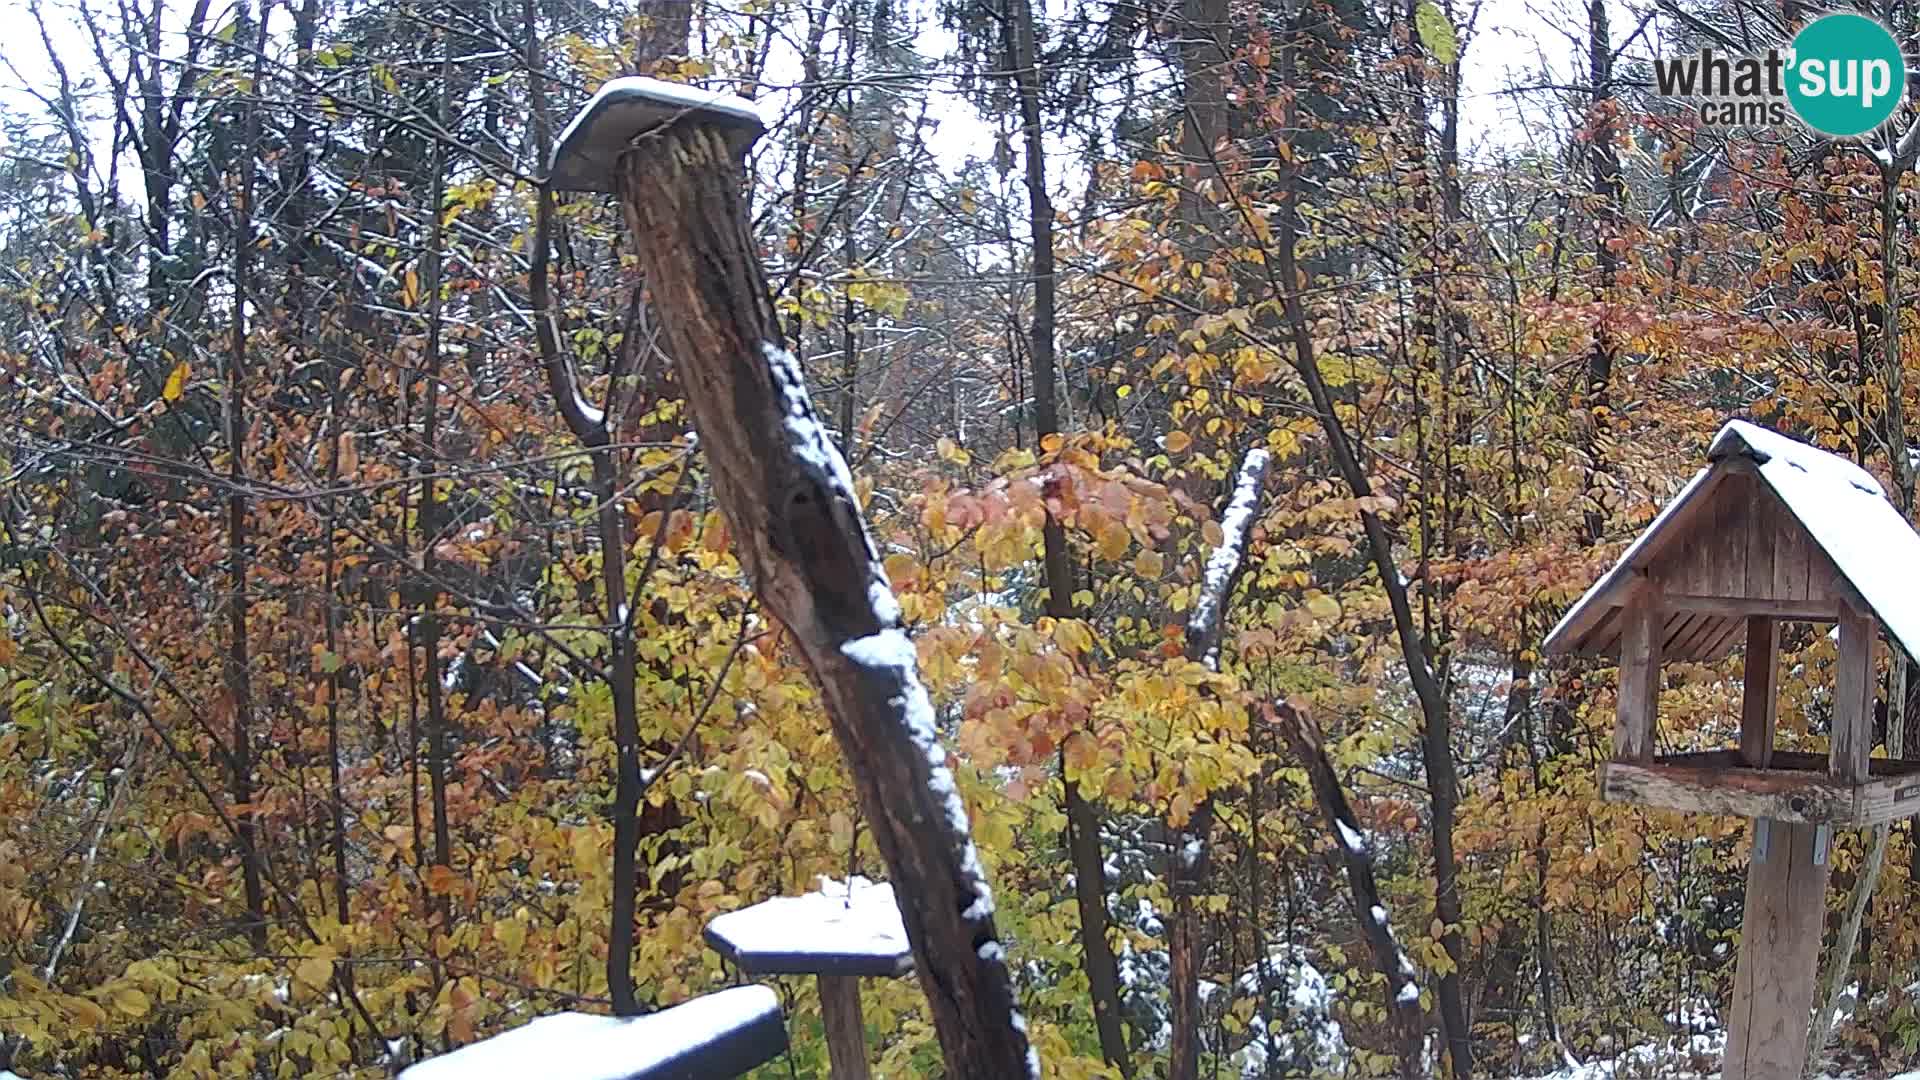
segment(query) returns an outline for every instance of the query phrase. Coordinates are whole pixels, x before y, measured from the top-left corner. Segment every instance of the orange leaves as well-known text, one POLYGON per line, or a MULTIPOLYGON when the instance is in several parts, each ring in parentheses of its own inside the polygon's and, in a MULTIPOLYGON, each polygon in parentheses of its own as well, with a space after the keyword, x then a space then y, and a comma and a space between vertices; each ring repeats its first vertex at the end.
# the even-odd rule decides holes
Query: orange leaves
POLYGON ((1096 740, 1084 731, 1076 731, 1069 735, 1063 748, 1065 764, 1071 775, 1077 778, 1091 771, 1100 758, 1100 749, 1096 740))
POLYGON ((436 895, 447 895, 459 891, 464 881, 449 867, 443 864, 432 864, 422 874, 424 884, 429 893, 436 895))

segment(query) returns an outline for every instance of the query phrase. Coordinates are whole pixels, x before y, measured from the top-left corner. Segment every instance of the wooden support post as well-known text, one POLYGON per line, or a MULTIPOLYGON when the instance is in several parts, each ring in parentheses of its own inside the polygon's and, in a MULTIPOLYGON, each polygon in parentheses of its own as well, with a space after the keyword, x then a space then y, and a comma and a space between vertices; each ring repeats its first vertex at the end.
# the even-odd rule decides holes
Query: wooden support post
POLYGON ((822 1008, 822 1014, 833 1080, 869 1080, 870 1074, 864 1035, 864 1027, 858 977, 821 975, 817 979, 822 1008))
POLYGON ((1778 620, 1765 616, 1753 616, 1746 619, 1746 645, 1740 751, 1743 763, 1750 768, 1766 768, 1770 762, 1774 745, 1777 710, 1778 649, 1780 637, 1778 620))
POLYGON ((863 517, 850 472, 809 399, 800 363, 786 348, 744 201, 743 138, 761 127, 747 102, 689 105, 684 86, 618 80, 608 85, 637 87, 627 105, 600 114, 629 120, 613 178, 706 462, 716 504, 726 515, 733 546, 766 614, 778 621, 821 692, 819 703, 844 757, 861 810, 898 895, 902 920, 949 1076, 1010 1078, 1039 1076, 988 900, 991 896, 917 669, 917 656, 863 517))
POLYGON ((1768 836, 1764 861, 1757 857, 1750 865, 1742 933, 1723 1067, 1723 1080, 1800 1080, 1819 961, 1829 868, 1825 859, 1816 859, 1820 826, 1773 821, 1764 823, 1768 836))
POLYGON ((1843 601, 1838 615, 1839 658, 1830 744, 1830 775, 1853 784, 1865 783, 1869 775, 1868 761, 1872 742, 1871 725, 1875 695, 1874 653, 1877 642, 1877 621, 1852 603, 1843 601))
POLYGON ((1631 599, 1622 614, 1623 625, 1619 669, 1617 721, 1613 749, 1614 760, 1643 761, 1652 758, 1661 677, 1663 621, 1655 598, 1643 592, 1631 599))

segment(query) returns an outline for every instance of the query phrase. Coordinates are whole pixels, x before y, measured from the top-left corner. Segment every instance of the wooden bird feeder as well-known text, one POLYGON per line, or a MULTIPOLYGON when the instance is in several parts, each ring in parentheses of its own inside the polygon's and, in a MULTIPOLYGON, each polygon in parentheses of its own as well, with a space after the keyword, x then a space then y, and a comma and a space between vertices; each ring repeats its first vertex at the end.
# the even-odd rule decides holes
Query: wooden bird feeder
POLYGON ((743 986, 708 994, 649 1015, 627 1018, 567 1012, 543 1017, 508 1032, 429 1059, 402 1072, 401 1080, 522 1080, 533 1075, 549 1080, 710 1080, 741 1075, 786 1051, 787 1041, 777 994, 765 986, 743 986))
POLYGON ((1844 459, 1743 421, 1721 429, 1709 448, 1709 462, 1548 635, 1545 652, 1619 659, 1617 718, 1611 760, 1600 768, 1603 799, 1685 812, 1744 816, 1755 821, 1740 952, 1723 1071, 1726 1080, 1800 1076, 1820 953, 1832 829, 1870 826, 1920 812, 1920 763, 1870 758, 1878 630, 1914 655, 1920 645, 1920 604, 1913 603, 1910 576, 1920 563, 1920 540, 1870 475, 1844 459), (1655 755, 1662 661, 1716 661, 1741 644, 1746 648, 1739 749, 1655 755), (1779 628, 1783 620, 1838 624, 1839 655, 1828 755, 1775 750, 1779 628))
POLYGON ((862 977, 899 977, 913 972, 913 959, 891 885, 854 877, 851 884, 822 879, 819 889, 794 897, 779 897, 712 919, 704 935, 715 949, 749 975, 813 975, 817 979, 831 1067, 834 1080, 865 1080, 870 1076, 858 983, 862 977))

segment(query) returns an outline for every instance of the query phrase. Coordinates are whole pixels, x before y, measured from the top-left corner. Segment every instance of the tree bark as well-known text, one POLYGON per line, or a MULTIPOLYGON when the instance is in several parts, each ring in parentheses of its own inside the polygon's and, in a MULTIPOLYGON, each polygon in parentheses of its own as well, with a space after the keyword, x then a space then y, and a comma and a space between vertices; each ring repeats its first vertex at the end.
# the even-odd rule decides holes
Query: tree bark
POLYGON ((780 622, 811 672, 852 775, 861 806, 902 902, 901 913, 950 1075, 984 1080, 1039 1074, 993 922, 991 897, 925 690, 918 680, 916 657, 858 508, 850 474, 810 401, 798 364, 786 349, 746 219, 740 153, 721 134, 694 121, 679 122, 642 140, 620 163, 619 195, 665 324, 672 355, 706 454, 717 502, 726 514, 742 561, 766 610, 780 622))
MULTIPOLYGON (((1053 245, 1054 213, 1047 184, 1037 51, 1030 0, 1008 0, 1007 53, 1020 104, 1031 237, 1034 311, 1029 344, 1036 449, 1047 436, 1059 432, 1055 346, 1057 294, 1053 245)), ((1109 923, 1099 813, 1066 771, 1064 753, 1061 758, 1063 802, 1077 909, 1083 970, 1086 974, 1103 1060, 1130 1077, 1133 1070, 1122 1027, 1117 963, 1107 936, 1109 923)), ((1073 579, 1063 526, 1049 515, 1043 526, 1043 568, 1048 591, 1046 612, 1055 619, 1074 618, 1073 579)))
POLYGON ((1372 852, 1366 847, 1337 772, 1324 747, 1324 736, 1311 718, 1284 701, 1268 707, 1268 713, 1307 772, 1311 793, 1339 847, 1355 914, 1375 966, 1386 980, 1385 1009, 1392 1020, 1400 1054, 1400 1076, 1410 1078, 1424 1075, 1422 1056, 1424 1028, 1415 970, 1393 934, 1376 882, 1372 852))
MULTIPOLYGON (((1439 940, 1452 968, 1438 979, 1437 995, 1445 1031, 1452 1075, 1459 1080, 1471 1078, 1473 1053, 1460 977, 1464 959, 1457 861, 1453 844, 1459 793, 1457 772, 1452 753, 1450 705, 1434 673, 1410 603, 1407 585, 1399 573, 1386 525, 1372 509, 1359 511, 1368 554, 1385 591, 1400 648, 1423 719, 1421 750, 1432 807, 1432 853, 1436 886, 1435 917, 1444 926, 1439 940)), ((1276 230, 1276 262, 1282 289, 1282 313, 1294 354, 1294 367, 1306 386, 1339 473, 1354 498, 1367 499, 1373 495, 1371 480, 1341 419, 1319 368, 1307 314, 1299 296, 1308 285, 1297 259, 1297 167, 1290 164, 1283 168, 1282 205, 1276 230)))
MULTIPOLYGON (((226 500, 230 579, 228 606, 229 630, 226 681, 232 712, 230 795, 235 805, 236 837, 240 850, 249 939, 257 952, 264 952, 268 943, 264 893, 254 814, 252 747, 253 707, 250 671, 247 580, 251 563, 249 544, 245 438, 247 430, 243 387, 246 363, 247 324, 246 307, 251 290, 252 207, 260 132, 257 106, 246 105, 240 186, 233 208, 233 305, 229 354, 225 379, 225 437, 229 452, 228 475, 231 486, 226 500)), ((254 75, 257 83, 263 62, 267 11, 261 10, 254 75)))
MULTIPOLYGON (((1168 829, 1173 840, 1167 877, 1174 908, 1168 927, 1171 1032, 1169 1063, 1169 1080, 1197 1080, 1199 1069, 1200 999, 1198 989, 1201 949, 1199 919, 1193 902, 1208 880, 1213 800, 1209 797, 1200 801, 1188 822, 1168 829)), ((1199 594, 1186 627, 1185 657, 1216 671, 1226 609, 1245 565, 1252 524, 1256 521, 1270 458, 1265 449, 1252 449, 1244 455, 1222 519, 1223 539, 1208 560, 1199 594)))

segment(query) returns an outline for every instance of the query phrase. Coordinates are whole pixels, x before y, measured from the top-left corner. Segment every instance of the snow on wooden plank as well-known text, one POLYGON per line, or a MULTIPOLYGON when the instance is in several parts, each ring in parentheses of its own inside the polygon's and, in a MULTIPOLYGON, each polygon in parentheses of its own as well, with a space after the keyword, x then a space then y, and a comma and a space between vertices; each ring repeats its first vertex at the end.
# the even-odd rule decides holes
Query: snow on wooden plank
POLYGON ((818 974, 848 976, 901 976, 913 970, 912 956, 891 883, 876 883, 856 875, 849 883, 823 878, 818 889, 796 896, 775 898, 713 918, 704 931, 709 944, 749 974, 818 974))
POLYGON ((513 1030, 423 1062, 403 1071, 401 1080, 524 1080, 535 1075, 545 1080, 714 1080, 738 1076, 786 1051, 787 1041, 778 997, 770 987, 750 986, 722 990, 646 1016, 626 1018, 571 1012, 542 1017, 513 1030))

